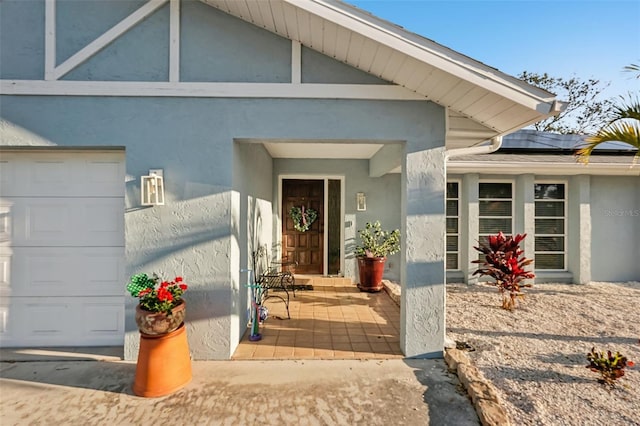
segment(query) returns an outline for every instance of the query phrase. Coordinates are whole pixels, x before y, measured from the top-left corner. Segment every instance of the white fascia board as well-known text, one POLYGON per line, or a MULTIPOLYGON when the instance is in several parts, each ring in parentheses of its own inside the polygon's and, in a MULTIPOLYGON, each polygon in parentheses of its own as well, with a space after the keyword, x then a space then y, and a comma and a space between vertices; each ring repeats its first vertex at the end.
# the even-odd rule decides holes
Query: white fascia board
POLYGON ((507 162, 485 161, 447 161, 447 172, 454 174, 464 174, 468 173, 518 175, 523 174, 548 175, 599 175, 622 176, 640 176, 640 165, 632 163, 632 159, 630 156, 628 165, 619 163, 591 163, 587 164, 577 163, 555 163, 533 162, 507 162))
POLYGON ((329 99, 414 100, 428 100, 424 97, 400 86, 390 85, 326 84, 257 83, 156 82, 73 81, 63 80, 52 81, 30 80, 0 80, 0 94, 7 95, 60 96, 115 96, 138 97, 196 97, 229 98, 306 98, 329 99))
POLYGON ((497 70, 491 68, 449 49, 444 52, 439 52, 431 47, 426 46, 408 38, 410 32, 406 35, 400 34, 405 31, 387 24, 376 18, 378 22, 374 23, 370 16, 363 17, 347 12, 344 8, 327 1, 317 0, 284 0, 296 7, 328 20, 348 29, 444 71, 457 77, 484 88, 498 95, 511 100, 541 114, 548 114, 553 113, 555 95, 522 82, 497 70))

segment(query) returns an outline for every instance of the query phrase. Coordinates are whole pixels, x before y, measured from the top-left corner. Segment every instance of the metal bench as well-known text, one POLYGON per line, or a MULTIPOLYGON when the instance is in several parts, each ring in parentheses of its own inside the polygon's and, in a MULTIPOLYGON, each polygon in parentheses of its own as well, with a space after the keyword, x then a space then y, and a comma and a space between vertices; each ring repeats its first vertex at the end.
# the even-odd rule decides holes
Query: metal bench
POLYGON ((253 260, 256 284, 261 287, 261 304, 270 298, 278 298, 284 303, 287 313, 287 318, 290 319, 289 305, 290 301, 290 296, 290 290, 295 298, 295 277, 291 271, 291 267, 296 265, 296 262, 290 262, 285 259, 281 262, 272 262, 269 265, 268 254, 266 247, 261 247, 253 253, 253 260))

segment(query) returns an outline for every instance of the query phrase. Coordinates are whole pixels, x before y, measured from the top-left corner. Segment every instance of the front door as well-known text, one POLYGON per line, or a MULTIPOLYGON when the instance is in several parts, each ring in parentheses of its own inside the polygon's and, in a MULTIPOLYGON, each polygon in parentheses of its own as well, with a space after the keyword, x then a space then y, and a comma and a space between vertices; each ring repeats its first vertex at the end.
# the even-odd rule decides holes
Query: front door
POLYGON ((323 274, 323 266, 324 202, 324 180, 308 180, 284 179, 282 185, 282 240, 283 248, 282 253, 283 261, 297 261, 295 272, 301 274, 323 274), (313 209, 317 214, 316 218, 305 232, 296 229, 294 221, 289 213, 294 206, 301 213, 303 206, 308 219, 308 210, 313 209))

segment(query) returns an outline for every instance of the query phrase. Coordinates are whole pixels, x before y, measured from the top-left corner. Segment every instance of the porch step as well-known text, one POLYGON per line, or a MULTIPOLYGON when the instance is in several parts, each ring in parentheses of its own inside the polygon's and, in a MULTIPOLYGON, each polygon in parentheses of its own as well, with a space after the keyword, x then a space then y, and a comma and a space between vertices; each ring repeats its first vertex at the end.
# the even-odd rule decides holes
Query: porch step
POLYGON ((298 275, 294 274, 295 280, 296 285, 302 285, 325 286, 349 286, 354 285, 350 278, 340 277, 330 277, 307 275, 298 275))

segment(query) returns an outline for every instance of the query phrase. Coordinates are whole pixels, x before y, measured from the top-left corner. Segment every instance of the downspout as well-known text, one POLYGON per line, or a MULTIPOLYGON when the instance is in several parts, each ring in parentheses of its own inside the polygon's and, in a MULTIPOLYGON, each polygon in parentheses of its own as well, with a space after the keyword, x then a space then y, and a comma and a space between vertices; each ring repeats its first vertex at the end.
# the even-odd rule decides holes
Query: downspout
POLYGON ((464 148, 454 149, 447 151, 446 154, 447 159, 448 159, 464 155, 483 154, 487 154, 492 153, 496 151, 501 147, 502 143, 502 136, 497 136, 493 138, 492 137, 490 145, 486 145, 464 148))

